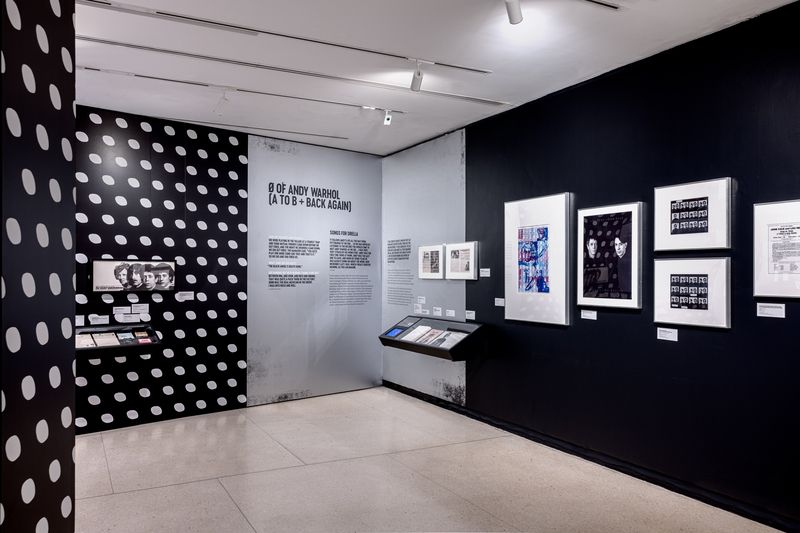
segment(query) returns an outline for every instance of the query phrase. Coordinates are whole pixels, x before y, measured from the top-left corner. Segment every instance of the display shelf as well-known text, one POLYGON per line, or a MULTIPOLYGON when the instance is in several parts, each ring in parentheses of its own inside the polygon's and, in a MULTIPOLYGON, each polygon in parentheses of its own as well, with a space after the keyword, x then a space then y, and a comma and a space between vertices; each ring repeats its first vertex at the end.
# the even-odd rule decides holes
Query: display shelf
POLYGON ((425 317, 408 316, 378 336, 382 345, 454 361, 463 361, 469 358, 476 357, 485 352, 484 326, 480 324, 459 322, 425 317))
POLYGON ((85 351, 120 350, 147 349, 155 345, 161 344, 159 337, 151 325, 138 323, 140 324, 105 326, 78 327, 75 332, 76 344, 76 351, 81 352, 85 351), (83 341, 88 344, 90 338, 92 345, 82 345, 83 341))

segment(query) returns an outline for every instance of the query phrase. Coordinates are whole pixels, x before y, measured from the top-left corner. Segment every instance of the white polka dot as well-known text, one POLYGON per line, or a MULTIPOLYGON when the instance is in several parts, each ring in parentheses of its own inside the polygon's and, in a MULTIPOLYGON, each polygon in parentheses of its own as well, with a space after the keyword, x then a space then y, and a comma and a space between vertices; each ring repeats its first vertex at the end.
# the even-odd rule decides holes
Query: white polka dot
POLYGON ((149 237, 145 236, 141 236, 139 239, 140 242, 145 246, 150 246, 152 243, 151 239, 149 237))
POLYGON ((165 200, 163 203, 164 207, 169 210, 174 210, 175 208, 175 203, 170 200, 165 200))
POLYGON ((90 405, 96 406, 100 404, 101 402, 100 398, 96 395, 90 395, 87 399, 87 400, 90 405))
POLYGON ((102 158, 97 154, 93 153, 89 155, 89 157, 90 161, 95 164, 101 164, 102 162, 102 158))
POLYGON ((35 428, 35 432, 37 440, 40 444, 46 442, 49 437, 49 426, 46 420, 42 419, 36 424, 35 428))
POLYGON ((69 140, 65 138, 62 138, 61 142, 62 154, 66 161, 72 161, 73 157, 72 146, 69 140))
POLYGON ((69 229, 63 228, 61 232, 62 244, 66 251, 72 249, 72 235, 69 229))
POLYGON ((161 294, 157 293, 154 293, 151 295, 152 301, 159 303, 163 301, 163 297, 161 294))
POLYGON ((72 73, 73 67, 72 59, 71 55, 69 51, 66 47, 62 47, 61 50, 62 61, 65 69, 68 73, 72 73))
POLYGON ((247 164, 248 160, 246 156, 242 155, 240 155, 238 159, 243 164, 247 164))
POLYGON ((160 191, 164 189, 164 186, 162 182, 158 180, 152 180, 151 183, 151 187, 156 190, 160 191))
POLYGON ((99 125, 102 123, 102 119, 99 115, 95 113, 91 113, 89 116, 90 121, 94 123, 95 124, 99 125))
POLYGON ((89 141, 89 137, 88 136, 85 132, 81 131, 76 131, 76 139, 84 143, 89 141))
POLYGON ((68 407, 64 407, 61 412, 61 420, 62 426, 66 429, 71 425, 72 421, 72 410, 68 407))
POLYGON ((54 179, 50 179, 49 184, 49 189, 51 197, 55 203, 59 203, 62 197, 61 193, 61 189, 59 183, 54 179))
POLYGON ((145 198, 141 198, 140 200, 140 204, 144 207, 146 208, 150 208, 152 205, 152 204, 149 199, 145 198))
POLYGON ((176 146, 175 149, 176 153, 181 156, 185 156, 187 152, 185 148, 181 146, 176 146))
POLYGON ((34 499, 36 491, 35 483, 32 479, 28 478, 24 482, 21 487, 21 493, 22 501, 26 504, 28 504, 34 499))
POLYGON ((101 218, 101 219, 105 224, 110 225, 114 225, 115 221, 112 215, 108 214, 103 214, 101 218))
POLYGON ((126 413, 127 418, 133 420, 137 419, 138 417, 138 415, 137 411, 133 410, 128 410, 126 413))
POLYGON ((35 128, 36 135, 38 143, 41 149, 45 151, 49 149, 49 137, 46 129, 42 124, 37 124, 35 128))
POLYGON ((106 294, 102 294, 101 298, 103 302, 107 304, 111 304, 114 302, 114 298, 111 294, 105 293, 106 294))
POLYGON ((37 24, 35 30, 37 41, 41 51, 46 54, 49 53, 49 43, 47 35, 43 27, 37 24))
POLYGON ((122 206, 126 206, 127 204, 127 200, 124 196, 118 195, 119 196, 115 196, 115 201, 118 205, 122 206))
POLYGON ((115 242, 116 242, 121 245, 123 245, 127 244, 127 238, 124 236, 119 234, 114 236, 115 242))
POLYGON ((104 413, 106 414, 101 415, 101 421, 105 423, 112 423, 114 420, 113 415, 112 415, 108 413, 104 413))
POLYGON ((10 133, 15 137, 20 137, 22 133, 21 124, 20 120, 18 115, 14 109, 10 107, 6 109, 6 123, 10 133))
POLYGON ((197 207, 195 203, 193 202, 187 202, 186 205, 187 210, 192 211, 190 212, 195 212, 197 211, 197 207))
POLYGON ((137 217, 133 216, 129 216, 127 220, 130 225, 133 226, 137 226, 139 225, 139 221, 137 217))
POLYGON ((132 303, 136 303, 139 302, 139 298, 138 295, 134 294, 128 294, 127 297, 128 301, 132 303))
POLYGON ((234 171, 229 171, 228 174, 229 178, 234 181, 238 180, 239 178, 238 173, 237 173, 234 171))
POLYGON ((207 159, 208 157, 208 155, 206 151, 202 149, 199 149, 197 152, 199 157, 200 157, 203 159, 207 159))
POLYGON ((175 166, 170 163, 166 163, 164 164, 164 168, 167 172, 171 173, 174 173, 175 171, 175 166))
POLYGON ((239 142, 237 138, 233 136, 230 136, 229 139, 229 143, 234 146, 238 146, 239 144, 239 142))
POLYGON ((72 500, 70 496, 66 496, 62 501, 61 508, 62 517, 66 518, 71 515, 72 509, 72 500))
POLYGON ((13 462, 20 457, 21 453, 21 445, 19 437, 15 435, 13 435, 6 441, 5 450, 6 455, 9 461, 13 462))
POLYGON ((140 165, 143 169, 147 170, 151 170, 152 168, 150 161, 146 160, 142 160, 140 161, 140 165))
POLYGON ((87 423, 86 419, 83 417, 77 417, 75 421, 76 426, 81 428, 86 427, 87 423))
POLYGON ((53 109, 60 110, 62 106, 62 102, 60 93, 58 89, 54 84, 49 84, 49 95, 53 109))
POLYGON ((107 185, 112 186, 116 183, 113 177, 109 175, 103 175, 101 179, 107 185))
POLYGON ((49 234, 46 226, 41 223, 37 223, 35 231, 38 243, 41 247, 45 248, 49 246, 49 234))
POLYGON ((79 387, 84 387, 88 384, 88 380, 84 377, 77 377, 76 380, 76 385, 79 387))
POLYGON ((10 22, 13 28, 17 30, 21 30, 21 18, 19 10, 14 0, 6 0, 6 12, 10 22))
POLYGON ((51 273, 49 277, 49 284, 52 295, 59 295, 61 292, 61 283, 59 275, 56 273, 51 273))
POLYGON ((115 163, 119 166, 124 168, 128 166, 126 159, 120 156, 119 156, 115 158, 115 163))
POLYGON ((244 199, 245 199, 248 197, 247 192, 246 190, 242 189, 241 188, 238 192, 239 196, 244 199))
POLYGON ((88 196, 90 202, 94 204, 99 204, 103 203, 101 198, 98 194, 94 193, 93 193, 88 196))
POLYGON ((76 180, 82 183, 88 183, 88 177, 85 173, 81 172, 76 172, 75 177, 76 175, 76 180))
POLYGON ((221 151, 218 155, 219 159, 223 161, 228 161, 229 158, 228 157, 226 153, 222 152, 221 151))
POLYGON ((175 245, 175 240, 170 237, 165 237, 163 240, 164 244, 168 247, 174 247, 175 245))
POLYGON ((164 128, 165 133, 170 136, 174 136, 176 132, 175 133, 175 129, 172 126, 166 125, 164 128))
POLYGON ((116 143, 112 136, 107 135, 103 135, 102 138, 103 143, 107 145, 108 146, 114 146, 116 143))
POLYGON ((128 123, 127 122, 124 118, 119 117, 115 119, 117 126, 124 129, 128 127, 128 123))
POLYGON ((29 65, 23 64, 21 68, 21 72, 23 83, 28 92, 32 93, 36 93, 36 83, 34 74, 29 65))
POLYGON ((27 168, 22 170, 21 176, 23 187, 26 193, 30 195, 34 195, 36 191, 36 184, 35 179, 31 171, 27 168))
POLYGON ((35 328, 36 338, 40 345, 46 345, 49 340, 49 331, 47 325, 43 322, 38 322, 35 328))
POLYGON ((71 338, 72 334, 72 320, 66 317, 61 320, 61 326, 62 336, 66 339, 71 338))
POLYGON ((95 233, 91 233, 88 237, 89 241, 94 244, 100 244, 102 241, 102 239, 99 235, 95 233))
POLYGON ((193 176, 197 175, 197 171, 195 167, 190 165, 185 167, 185 169, 187 173, 193 176))
POLYGON ((49 475, 51 482, 56 482, 61 476, 61 467, 60 462, 56 459, 51 462, 48 471, 49 471, 49 475))
POLYGON ((50 2, 51 8, 56 17, 60 17, 61 15, 61 11, 60 0, 50 0, 50 2))
POLYGON ((129 139, 128 142, 128 144, 132 149, 137 150, 140 148, 140 144, 137 140, 133 139, 129 139))
POLYGON ((183 193, 187 190, 185 185, 184 184, 180 182, 176 182, 175 185, 175 189, 179 192, 183 193))
POLYGON ((184 229, 186 228, 186 224, 183 220, 177 219, 174 221, 176 227, 180 229, 184 229))
POLYGON ((218 212, 218 208, 215 204, 211 203, 207 205, 207 209, 212 213, 216 213, 218 212))
POLYGON ((217 178, 218 177, 218 173, 216 169, 212 168, 209 168, 208 171, 209 176, 213 178, 217 178))
POLYGON ((21 277, 21 284, 24 294, 29 298, 33 297, 36 293, 36 285, 34 277, 31 273, 24 273, 21 277))
POLYGON ((207 224, 205 221, 199 220, 196 224, 199 229, 203 231, 207 230, 207 224))

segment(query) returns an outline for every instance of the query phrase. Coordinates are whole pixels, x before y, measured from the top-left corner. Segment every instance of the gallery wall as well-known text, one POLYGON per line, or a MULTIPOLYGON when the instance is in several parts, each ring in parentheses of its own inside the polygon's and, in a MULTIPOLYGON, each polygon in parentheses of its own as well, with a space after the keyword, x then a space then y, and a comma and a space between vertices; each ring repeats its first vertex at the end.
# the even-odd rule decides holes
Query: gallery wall
POLYGON ((247 397, 249 406, 370 387, 380 384, 381 374, 380 346, 377 336, 380 325, 380 223, 381 202, 380 159, 374 156, 250 135, 248 172, 250 193, 248 258, 250 262, 248 281, 247 397))
POLYGON ((0 529, 5 532, 29 532, 71 533, 74 529, 75 470, 73 453, 75 442, 73 419, 75 410, 73 315, 74 311, 74 125, 74 2, 65 0, 15 2, 10 0, 3 4, 2 25, 2 152, 2 360, 0 366, 2 381, 2 481, 0 509, 0 529))
POLYGON ((493 328, 495 349, 490 360, 468 365, 467 408, 506 423, 529 435, 777 525, 799 527, 797 451, 800 361, 797 329, 800 303, 787 301, 785 319, 757 318, 753 287, 753 203, 800 199, 800 57, 795 36, 800 6, 796 3, 776 11, 467 127, 466 239, 480 241, 480 263, 497 274, 467 286, 467 308, 476 310, 478 320, 493 328), (504 308, 494 306, 503 291, 503 202, 565 192, 575 192, 576 208, 645 201, 642 310, 598 310, 597 320, 580 320, 577 309, 571 326, 562 327, 504 320, 504 308), (728 176, 735 178, 731 251, 660 253, 656 257, 732 257, 732 326, 730 331, 680 326, 678 342, 657 341, 653 304, 653 187, 728 176))
MULTIPOLYGON (((408 315, 425 313, 433 319, 437 307, 443 319, 465 321, 465 285, 466 281, 419 279, 417 275, 417 248, 421 246, 463 242, 465 230, 464 193, 464 129, 455 132, 383 159, 382 226, 383 271, 382 282, 382 331, 387 329, 408 315), (454 312, 454 317, 446 317, 447 309, 454 312)), ((465 402, 465 363, 446 360, 386 346, 383 350, 383 380, 461 405, 465 402)))
POLYGON ((247 134, 80 106, 77 110, 76 170, 77 272, 76 315, 88 326, 99 319, 118 326, 120 313, 114 314, 114 308, 146 303, 149 309, 140 317, 157 331, 162 342, 145 351, 140 347, 114 350, 98 349, 77 352, 77 432, 84 433, 242 407, 246 402, 247 271, 247 134), (175 290, 150 292, 93 292, 91 282, 92 259, 176 260, 175 290))

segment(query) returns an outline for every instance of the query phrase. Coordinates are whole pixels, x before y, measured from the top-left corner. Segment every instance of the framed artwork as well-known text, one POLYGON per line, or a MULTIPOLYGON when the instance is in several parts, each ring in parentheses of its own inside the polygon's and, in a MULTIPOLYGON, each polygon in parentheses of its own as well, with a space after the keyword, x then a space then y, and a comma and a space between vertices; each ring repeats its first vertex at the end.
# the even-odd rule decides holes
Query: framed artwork
POLYGON ((478 278, 477 255, 477 241, 445 245, 446 267, 446 279, 475 280, 478 278))
POLYGON ((121 291, 131 292, 136 291, 172 291, 175 287, 175 261, 106 260, 92 260, 92 292, 121 291))
POLYGON ((730 227, 732 178, 722 178, 663 187, 657 187, 654 191, 655 214, 654 233, 654 246, 656 251, 707 249, 729 249, 731 240, 730 227))
POLYGON ((753 293, 755 297, 800 298, 800 199, 781 202, 754 204, 754 276, 753 293))
POLYGON ((554 195, 505 203, 504 213, 505 267, 504 277, 505 295, 505 319, 564 325, 570 324, 570 277, 568 270, 571 260, 570 231, 572 196, 569 192, 554 195))
POLYGON ((730 281, 730 258, 713 258, 709 259, 671 259, 655 260, 654 303, 654 321, 658 323, 725 328, 731 328, 730 281))
POLYGON ((443 265, 444 249, 444 245, 435 245, 431 246, 420 246, 418 249, 418 277, 421 279, 443 279, 444 269, 443 265))
POLYGON ((641 309, 642 210, 644 205, 640 202, 578 210, 577 269, 577 279, 578 305, 641 309))

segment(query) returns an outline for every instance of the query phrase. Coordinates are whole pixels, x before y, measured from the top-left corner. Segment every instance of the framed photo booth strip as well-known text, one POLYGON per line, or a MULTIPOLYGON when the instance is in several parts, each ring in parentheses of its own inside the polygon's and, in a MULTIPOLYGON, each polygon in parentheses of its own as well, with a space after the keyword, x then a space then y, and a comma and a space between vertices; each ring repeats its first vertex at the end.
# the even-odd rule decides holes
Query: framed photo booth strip
POLYGON ((641 299, 642 277, 642 202, 629 203, 578 210, 577 269, 577 305, 586 306, 611 307, 638 309, 642 307, 641 299))
POLYGON ((796 200, 758 204, 754 205, 754 244, 753 253, 754 267, 753 296, 758 297, 800 298, 800 199, 796 200))
POLYGON ((444 275, 444 245, 433 245, 431 246, 420 246, 418 249, 418 278, 423 279, 443 279, 444 275))
POLYGON ((445 245, 445 257, 446 279, 475 280, 478 278, 478 272, 477 241, 445 245))
POLYGON ((730 227, 732 188, 732 178, 722 178, 654 188, 654 247, 655 251, 710 249, 730 249, 731 234, 730 227))
POLYGON ((505 302, 505 319, 565 325, 570 323, 570 298, 571 282, 569 272, 571 257, 571 219, 572 193, 562 193, 554 195, 505 203, 504 212, 505 267, 504 272, 505 302))
POLYGON ((654 277, 654 322, 658 323, 723 328, 731 328, 730 258, 712 258, 710 259, 671 259, 655 260, 654 277))

